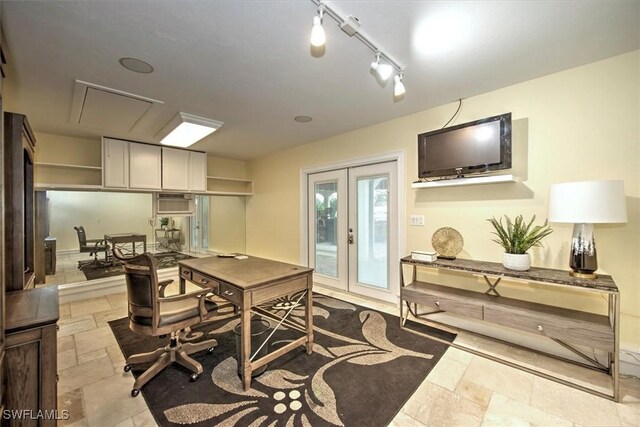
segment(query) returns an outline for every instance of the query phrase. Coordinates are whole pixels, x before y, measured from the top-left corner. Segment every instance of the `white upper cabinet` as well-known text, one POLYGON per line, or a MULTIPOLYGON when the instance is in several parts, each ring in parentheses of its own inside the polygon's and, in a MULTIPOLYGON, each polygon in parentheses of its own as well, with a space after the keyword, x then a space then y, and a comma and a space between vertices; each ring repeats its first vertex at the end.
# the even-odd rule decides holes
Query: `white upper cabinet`
POLYGON ((152 145, 135 143, 129 143, 129 188, 134 189, 161 189, 161 147, 152 145))
POLYGON ((125 141, 107 138, 103 138, 103 183, 104 187, 121 188, 128 188, 129 180, 129 143, 125 141))
POLYGON ((189 178, 190 151, 182 150, 162 147, 162 189, 167 190, 172 190, 189 191, 189 178))
POLYGON ((206 153, 164 147, 148 144, 132 142, 109 138, 103 138, 103 187, 108 188, 116 188, 138 190, 157 190, 207 192, 207 158, 206 153))
POLYGON ((189 155, 189 191, 207 191, 207 157, 206 153, 190 152, 189 155))

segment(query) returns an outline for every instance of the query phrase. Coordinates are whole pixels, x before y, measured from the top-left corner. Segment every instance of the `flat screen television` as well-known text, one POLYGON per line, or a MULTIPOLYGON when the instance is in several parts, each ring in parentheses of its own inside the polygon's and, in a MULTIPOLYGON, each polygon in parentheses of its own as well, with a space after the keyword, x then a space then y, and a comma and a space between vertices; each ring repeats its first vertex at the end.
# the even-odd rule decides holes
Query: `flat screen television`
POLYGON ((511 168, 511 112, 421 134, 418 135, 418 156, 419 178, 424 179, 436 177, 463 177, 467 174, 473 174, 511 168))

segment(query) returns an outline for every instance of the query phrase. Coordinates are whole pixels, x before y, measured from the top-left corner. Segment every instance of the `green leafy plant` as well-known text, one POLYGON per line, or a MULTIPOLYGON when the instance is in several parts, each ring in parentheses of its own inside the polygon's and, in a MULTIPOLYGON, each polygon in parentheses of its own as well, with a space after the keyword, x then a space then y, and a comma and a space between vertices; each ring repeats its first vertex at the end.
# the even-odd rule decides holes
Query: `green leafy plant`
POLYGON ((499 238, 491 240, 504 247, 506 253, 515 254, 525 254, 532 246, 542 246, 541 240, 553 231, 547 224, 546 219, 542 226, 538 225, 531 228, 536 218, 534 214, 529 223, 525 223, 522 215, 518 215, 514 222, 505 214, 506 226, 503 225, 502 218, 496 221, 495 217, 487 220, 494 226, 496 232, 491 232, 499 238))

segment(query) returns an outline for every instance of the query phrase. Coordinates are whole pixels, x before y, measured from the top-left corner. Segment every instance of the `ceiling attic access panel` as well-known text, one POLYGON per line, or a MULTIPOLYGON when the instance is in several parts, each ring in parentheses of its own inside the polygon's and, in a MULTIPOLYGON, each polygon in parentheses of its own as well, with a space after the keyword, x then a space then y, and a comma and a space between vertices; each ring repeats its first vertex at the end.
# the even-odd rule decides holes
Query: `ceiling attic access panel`
POLYGON ((74 94, 71 111, 70 122, 75 125, 107 131, 113 133, 129 133, 155 105, 163 105, 162 101, 156 100, 110 88, 76 80, 74 88, 74 94))

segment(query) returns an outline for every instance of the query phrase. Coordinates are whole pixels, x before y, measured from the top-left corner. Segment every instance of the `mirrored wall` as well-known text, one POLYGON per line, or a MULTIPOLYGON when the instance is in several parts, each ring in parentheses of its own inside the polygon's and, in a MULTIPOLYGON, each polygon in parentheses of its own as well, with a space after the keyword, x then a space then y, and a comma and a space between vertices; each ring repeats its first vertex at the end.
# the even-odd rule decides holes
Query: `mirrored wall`
POLYGON ((245 196, 194 196, 194 213, 190 216, 154 216, 153 195, 142 193, 62 191, 47 191, 45 207, 39 213, 49 233, 45 243, 45 283, 40 286, 80 283, 121 275, 122 267, 111 255, 111 248, 115 245, 126 254, 148 252, 154 253, 159 269, 175 267, 179 260, 191 257, 209 256, 218 253, 245 253, 245 196), (77 231, 76 227, 84 227, 85 237, 77 231))

